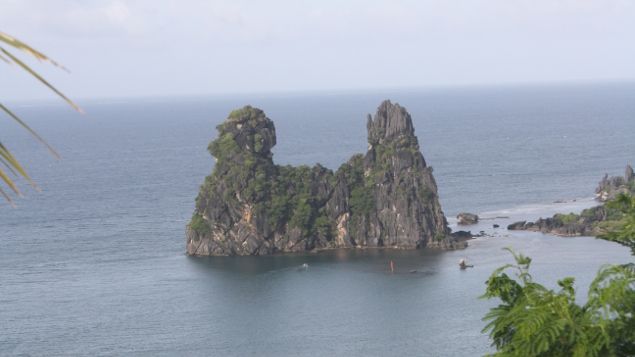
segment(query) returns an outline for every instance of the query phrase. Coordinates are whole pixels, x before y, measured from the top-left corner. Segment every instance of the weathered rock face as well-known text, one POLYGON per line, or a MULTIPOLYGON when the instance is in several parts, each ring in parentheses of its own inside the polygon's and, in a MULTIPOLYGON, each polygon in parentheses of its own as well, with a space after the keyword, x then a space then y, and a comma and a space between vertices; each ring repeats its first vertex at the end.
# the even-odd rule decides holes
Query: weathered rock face
POLYGON ((635 176, 633 170, 633 168, 627 164, 624 177, 618 176, 609 177, 607 173, 599 183, 596 189, 596 199, 603 202, 613 199, 620 193, 631 194, 635 193, 635 176))
POLYGON ((435 180, 420 151, 411 118, 403 107, 385 100, 379 107, 374 117, 368 116, 367 124, 369 147, 365 155, 355 155, 335 172, 320 166, 281 166, 273 164, 271 149, 276 143, 275 129, 272 121, 259 109, 248 107, 232 112, 226 121, 218 126, 219 136, 209 146, 209 151, 217 160, 214 170, 205 180, 196 201, 196 207, 192 220, 186 229, 187 253, 191 255, 257 255, 281 252, 298 252, 316 249, 363 247, 387 247, 409 249, 425 247, 454 248, 463 247, 466 243, 451 237, 439 202, 435 180))

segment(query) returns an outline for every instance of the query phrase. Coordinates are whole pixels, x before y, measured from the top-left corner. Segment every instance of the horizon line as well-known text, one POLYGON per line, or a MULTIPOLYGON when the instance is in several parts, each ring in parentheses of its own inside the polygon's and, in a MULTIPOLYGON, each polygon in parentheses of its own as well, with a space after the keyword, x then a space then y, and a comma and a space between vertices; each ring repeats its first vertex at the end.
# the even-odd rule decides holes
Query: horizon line
MULTIPOLYGON (((288 97, 300 97, 314 95, 326 96, 335 95, 380 94, 391 91, 403 93, 408 92, 413 92, 458 90, 526 88, 555 87, 562 87, 575 86, 586 87, 596 85, 622 85, 635 84, 635 77, 626 79, 583 79, 548 81, 537 81, 490 83, 442 84, 414 86, 394 86, 358 88, 308 89, 263 91, 192 93, 145 95, 113 96, 99 96, 73 97, 76 102, 87 102, 106 101, 123 101, 136 100, 145 101, 172 99, 226 99, 251 96, 260 98, 273 97, 281 98, 288 97)), ((43 98, 5 100, 8 105, 26 105, 30 106, 64 104, 57 97, 43 98)))

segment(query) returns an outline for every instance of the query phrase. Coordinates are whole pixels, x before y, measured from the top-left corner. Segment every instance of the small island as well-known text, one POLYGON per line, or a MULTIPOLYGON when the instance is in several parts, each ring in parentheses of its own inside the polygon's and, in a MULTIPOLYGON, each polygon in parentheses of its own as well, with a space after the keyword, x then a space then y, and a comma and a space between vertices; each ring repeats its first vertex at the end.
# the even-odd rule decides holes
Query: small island
POLYGON ((426 247, 449 249, 466 247, 466 242, 452 235, 441 207, 431 167, 427 166, 420 150, 410 114, 400 105, 385 101, 378 107, 376 114, 367 118, 368 148, 367 153, 354 155, 335 172, 318 164, 314 166, 283 166, 274 164, 271 149, 276 143, 275 125, 262 110, 248 106, 231 112, 228 118, 218 127, 218 137, 210 143, 208 150, 216 160, 213 172, 205 178, 197 198, 194 214, 186 229, 187 254, 199 256, 222 255, 262 255, 286 252, 302 252, 341 248, 383 248, 414 249, 426 247))

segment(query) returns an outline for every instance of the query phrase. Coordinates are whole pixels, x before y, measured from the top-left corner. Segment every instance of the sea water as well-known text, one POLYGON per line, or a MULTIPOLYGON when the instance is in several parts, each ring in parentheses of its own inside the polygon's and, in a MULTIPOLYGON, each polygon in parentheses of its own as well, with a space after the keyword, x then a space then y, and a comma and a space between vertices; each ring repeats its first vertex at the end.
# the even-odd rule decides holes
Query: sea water
POLYGON ((627 248, 591 237, 563 238, 527 232, 507 232, 504 227, 512 221, 572 211, 593 205, 593 190, 603 174, 621 175, 626 164, 635 160, 635 83, 543 86, 433 89, 385 91, 97 100, 81 101, 87 115, 79 115, 63 105, 43 103, 13 103, 12 107, 63 155, 58 162, 10 120, 0 122, 0 138, 26 166, 42 192, 21 185, 26 197, 17 199, 17 209, 0 204, 0 355, 200 355, 211 356, 351 355, 454 356, 478 355, 492 351, 481 318, 495 302, 479 299, 489 273, 512 258, 500 248, 509 246, 532 257, 534 278, 555 289, 557 279, 574 275, 582 302, 588 285, 601 264, 634 261, 627 248), (276 256, 195 258, 185 256, 184 228, 192 213, 197 190, 214 165, 205 147, 216 135, 215 128, 232 109, 248 104, 262 108, 275 123, 278 143, 273 150, 276 164, 318 164, 335 169, 352 155, 366 151, 366 113, 373 113, 383 99, 390 99, 409 109, 426 162, 433 167, 443 209, 453 224, 457 212, 470 211, 487 218, 469 229, 492 235, 471 241, 468 249, 450 252, 370 250, 276 256), (459 271, 458 259, 466 257, 475 268, 459 271), (395 261, 395 272, 391 274, 388 261, 395 261))

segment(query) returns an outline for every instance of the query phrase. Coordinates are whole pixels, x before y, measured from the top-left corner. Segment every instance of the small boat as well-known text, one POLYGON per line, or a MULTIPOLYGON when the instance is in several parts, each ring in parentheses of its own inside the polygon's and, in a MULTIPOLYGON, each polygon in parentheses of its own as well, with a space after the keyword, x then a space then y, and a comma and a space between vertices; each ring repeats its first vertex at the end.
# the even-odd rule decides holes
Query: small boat
POLYGON ((468 265, 465 258, 461 259, 460 258, 459 265, 460 269, 463 270, 467 269, 468 268, 474 267, 474 265, 468 265))

